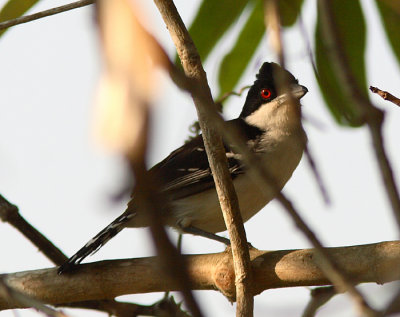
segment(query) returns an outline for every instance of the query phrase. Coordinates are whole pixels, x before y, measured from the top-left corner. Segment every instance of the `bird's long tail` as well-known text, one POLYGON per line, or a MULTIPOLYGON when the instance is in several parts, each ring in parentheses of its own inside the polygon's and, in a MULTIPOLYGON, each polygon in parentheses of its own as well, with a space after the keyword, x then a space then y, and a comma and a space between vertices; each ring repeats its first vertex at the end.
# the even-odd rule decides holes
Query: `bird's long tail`
POLYGON ((124 227, 125 229, 125 224, 135 216, 135 213, 124 213, 116 219, 89 241, 88 241, 84 247, 83 247, 63 264, 58 268, 58 274, 70 271, 84 259, 88 256, 96 252, 112 238, 120 232, 124 227))

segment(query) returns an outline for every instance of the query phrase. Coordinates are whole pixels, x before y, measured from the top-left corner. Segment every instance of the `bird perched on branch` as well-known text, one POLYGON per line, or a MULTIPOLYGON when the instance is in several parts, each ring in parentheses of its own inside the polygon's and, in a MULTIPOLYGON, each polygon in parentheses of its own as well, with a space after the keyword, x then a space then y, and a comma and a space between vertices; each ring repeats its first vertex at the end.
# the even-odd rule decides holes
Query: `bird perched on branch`
MULTIPOLYGON (((281 190, 289 179, 299 163, 306 145, 307 139, 301 123, 300 99, 308 92, 307 88, 298 84, 298 80, 289 72, 275 63, 264 63, 248 93, 244 106, 238 118, 225 123, 239 130, 251 152, 255 154, 274 182, 269 188, 261 188, 251 177, 241 159, 241 155, 228 144, 224 144, 230 172, 238 198, 241 214, 244 222, 248 220, 273 199, 277 190, 281 190)), ((184 233, 189 233, 203 236, 229 244, 229 240, 214 234, 226 230, 201 134, 173 152, 148 171, 160 183, 160 191, 167 200, 168 206, 165 211, 160 211, 160 215, 166 225, 173 227, 184 233)), ((150 225, 143 210, 137 210, 134 191, 133 196, 125 212, 100 232, 58 269, 60 274, 73 268, 86 257, 100 248, 125 227, 145 227, 150 225)))

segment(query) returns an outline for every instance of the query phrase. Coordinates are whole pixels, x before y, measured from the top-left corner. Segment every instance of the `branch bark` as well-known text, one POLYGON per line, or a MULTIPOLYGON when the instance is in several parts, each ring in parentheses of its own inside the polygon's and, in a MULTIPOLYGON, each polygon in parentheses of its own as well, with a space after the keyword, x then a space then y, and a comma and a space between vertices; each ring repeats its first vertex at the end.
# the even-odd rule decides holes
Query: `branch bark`
MULTIPOLYGON (((48 304, 57 305, 88 300, 111 299, 119 295, 177 290, 178 288, 171 279, 165 278, 164 270, 160 268, 155 257, 97 262, 81 265, 80 270, 70 275, 58 275, 56 268, 44 269, 14 273, 3 275, 4 281, 14 289, 48 304)), ((253 295, 258 294, 267 289, 300 286, 318 286, 331 284, 320 269, 320 260, 315 249, 271 251, 264 251, 252 249, 250 253, 251 257, 251 267, 254 280, 252 291, 253 295)), ((380 284, 400 279, 400 241, 392 241, 372 244, 346 247, 326 248, 327 253, 342 267, 347 275, 352 277, 352 283, 374 282, 380 284)), ((219 290, 226 296, 233 300, 235 292, 235 281, 232 256, 227 251, 222 253, 184 256, 190 276, 192 290, 219 290)), ((20 303, 9 301, 0 294, 0 310, 26 307, 20 303)))
POLYGON ((14 289, 10 287, 3 281, 4 275, 0 280, 0 296, 4 297, 7 301, 16 301, 23 305, 27 305, 28 307, 32 307, 36 309, 44 314, 49 317, 67 317, 66 315, 42 304, 42 303, 26 295, 21 292, 19 292, 14 289))
POLYGON ((198 83, 204 98, 200 98, 196 95, 192 95, 196 107, 205 147, 225 222, 227 227, 231 243, 232 255, 234 259, 235 274, 236 278, 237 316, 253 316, 253 298, 251 289, 252 285, 249 254, 247 240, 239 207, 238 199, 228 169, 227 160, 223 146, 222 139, 209 116, 207 109, 213 108, 216 109, 212 98, 210 89, 207 82, 206 74, 202 66, 199 54, 172 0, 154 0, 171 35, 182 63, 185 74, 191 79, 193 79, 198 83))

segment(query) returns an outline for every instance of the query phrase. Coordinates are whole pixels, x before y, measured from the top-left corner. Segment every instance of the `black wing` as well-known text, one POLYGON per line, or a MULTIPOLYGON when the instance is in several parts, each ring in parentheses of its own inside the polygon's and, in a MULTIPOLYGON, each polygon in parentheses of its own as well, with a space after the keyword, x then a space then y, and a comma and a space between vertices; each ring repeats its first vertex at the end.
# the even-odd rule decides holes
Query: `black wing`
MULTIPOLYGON (((203 140, 201 135, 199 135, 173 152, 165 159, 153 167, 150 171, 161 183, 162 191, 168 198, 173 200, 183 198, 203 191, 211 188, 215 186, 208 162, 203 140)), ((229 170, 233 179, 244 172, 244 168, 240 158, 240 154, 236 153, 226 144, 224 145, 227 156, 229 170)), ((227 122, 227 124, 234 125, 244 131, 248 140, 253 142, 259 139, 261 132, 259 129, 248 125, 241 119, 236 119, 227 122)))
MULTIPOLYGON (((149 171, 161 184, 163 193, 172 200, 186 197, 214 187, 214 182, 210 170, 206 154, 202 137, 198 136, 173 152, 166 158, 149 171)), ((114 236, 125 227, 126 223, 136 214, 129 209, 114 221, 91 240, 73 256, 59 268, 58 274, 71 270, 87 256, 94 252, 110 240, 114 236)), ((234 125, 243 131, 250 144, 254 145, 260 138, 262 131, 245 123, 241 118, 227 122, 227 124, 234 125)), ((238 175, 244 172, 243 166, 240 160, 240 155, 236 153, 225 144, 225 150, 227 154, 229 169, 233 179, 238 175)))

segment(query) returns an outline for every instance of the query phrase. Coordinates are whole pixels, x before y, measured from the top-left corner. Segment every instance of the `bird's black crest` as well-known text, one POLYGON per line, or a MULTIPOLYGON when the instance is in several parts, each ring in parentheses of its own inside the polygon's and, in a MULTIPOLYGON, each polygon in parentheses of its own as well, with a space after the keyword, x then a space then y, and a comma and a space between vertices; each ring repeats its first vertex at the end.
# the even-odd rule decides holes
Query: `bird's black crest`
POLYGON ((282 82, 291 84, 298 83, 297 79, 288 71, 283 68, 279 65, 275 63, 269 62, 265 62, 261 67, 256 77, 257 78, 252 86, 249 90, 244 107, 239 117, 245 117, 249 115, 259 108, 261 104, 271 101, 279 95, 281 89, 278 87, 282 86, 282 82), (272 93, 269 100, 263 99, 260 94, 261 90, 266 88, 272 93))

